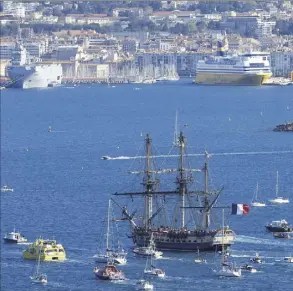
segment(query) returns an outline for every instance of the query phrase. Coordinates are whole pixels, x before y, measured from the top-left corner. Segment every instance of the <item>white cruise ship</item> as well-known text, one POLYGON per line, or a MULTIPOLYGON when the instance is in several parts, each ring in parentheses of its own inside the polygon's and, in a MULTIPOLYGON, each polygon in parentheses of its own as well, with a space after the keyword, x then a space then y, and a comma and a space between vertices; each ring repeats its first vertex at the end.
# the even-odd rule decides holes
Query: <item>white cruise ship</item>
POLYGON ((11 81, 8 85, 10 87, 21 88, 25 89, 34 88, 44 88, 52 86, 60 85, 62 80, 62 68, 61 64, 42 64, 41 62, 31 63, 29 57, 29 55, 26 50, 22 45, 18 44, 15 49, 12 56, 12 65, 7 67, 7 72, 9 77, 11 81))
POLYGON ((257 86, 261 85, 272 76, 269 60, 269 54, 264 52, 251 52, 240 55, 225 55, 225 50, 222 42, 218 42, 218 51, 217 56, 210 57, 203 60, 198 61, 196 71, 195 84, 216 85, 246 85, 257 86))

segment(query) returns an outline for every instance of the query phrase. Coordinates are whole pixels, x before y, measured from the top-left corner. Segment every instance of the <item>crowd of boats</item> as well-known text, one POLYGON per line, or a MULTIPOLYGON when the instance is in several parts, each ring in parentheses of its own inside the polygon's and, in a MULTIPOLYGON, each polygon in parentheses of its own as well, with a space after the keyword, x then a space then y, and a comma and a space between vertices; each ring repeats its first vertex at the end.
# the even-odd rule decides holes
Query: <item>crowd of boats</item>
MULTIPOLYGON (((175 131, 173 147, 178 150, 178 169, 155 169, 152 151, 152 140, 148 134, 145 140, 145 169, 141 171, 133 171, 138 175, 142 175, 142 184, 145 190, 131 192, 115 193, 115 196, 130 197, 134 204, 135 210, 129 212, 126 206, 122 206, 113 198, 109 199, 105 231, 105 239, 102 237, 96 253, 93 257, 96 265, 92 271, 97 279, 114 281, 127 279, 124 273, 119 267, 127 264, 127 253, 120 244, 117 222, 114 216, 113 203, 122 212, 122 218, 117 220, 129 221, 131 228, 131 235, 134 245, 132 252, 137 256, 145 258, 145 267, 136 285, 138 290, 153 290, 153 285, 151 278, 165 278, 166 271, 156 265, 157 259, 162 258, 164 250, 173 251, 190 251, 197 252, 197 256, 194 260, 195 263, 208 263, 200 255, 205 251, 213 251, 222 254, 218 269, 214 271, 216 275, 228 277, 241 277, 244 270, 251 273, 256 272, 256 268, 250 264, 260 264, 264 262, 258 253, 245 265, 237 266, 228 250, 235 238, 234 232, 225 223, 224 209, 228 206, 214 207, 223 189, 219 191, 211 190, 208 183, 209 173, 208 160, 210 156, 206 151, 204 155, 205 159, 202 169, 190 169, 187 159, 186 142, 182 132, 178 135, 175 131), (176 173, 176 190, 163 190, 159 184, 158 173, 176 173), (193 190, 190 185, 193 183, 192 172, 203 173, 204 189, 193 190), (174 201, 175 209, 168 211, 165 196, 179 197, 178 202, 174 201), (222 225, 216 223, 212 213, 222 207, 222 225), (137 209, 139 202, 134 197, 143 198, 143 210, 141 215, 137 209), (174 221, 169 225, 167 221, 174 221), (171 215, 167 220, 166 215, 171 215), (111 226, 114 222, 116 227, 111 226), (165 213, 161 216, 163 209, 165 213)), ((40 272, 41 261, 64 261, 66 257, 65 248, 54 240, 38 238, 34 243, 28 245, 27 249, 23 251, 23 258, 37 261, 36 273, 30 278, 35 282, 47 283, 47 275, 40 272)), ((267 224, 265 228, 277 239, 290 239, 293 228, 284 218, 267 224)), ((8 243, 27 243, 27 239, 19 232, 14 231, 5 235, 4 241, 8 243)), ((275 197, 268 200, 273 204, 289 204, 289 199, 279 195, 279 174, 277 170, 275 197)), ((251 207, 265 207, 266 203, 258 199, 258 185, 250 203, 251 207)), ((287 256, 275 263, 293 263, 293 257, 287 256)), ((4 191, 12 190, 8 187, 3 187, 4 191)))

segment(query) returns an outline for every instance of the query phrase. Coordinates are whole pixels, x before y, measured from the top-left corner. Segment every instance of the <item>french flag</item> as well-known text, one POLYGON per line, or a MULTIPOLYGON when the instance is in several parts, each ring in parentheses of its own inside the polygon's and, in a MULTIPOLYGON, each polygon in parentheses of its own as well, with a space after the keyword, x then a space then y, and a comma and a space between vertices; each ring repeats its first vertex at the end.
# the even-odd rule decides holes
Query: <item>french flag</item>
POLYGON ((249 205, 247 204, 232 204, 232 213, 230 214, 235 215, 247 215, 249 212, 249 205))

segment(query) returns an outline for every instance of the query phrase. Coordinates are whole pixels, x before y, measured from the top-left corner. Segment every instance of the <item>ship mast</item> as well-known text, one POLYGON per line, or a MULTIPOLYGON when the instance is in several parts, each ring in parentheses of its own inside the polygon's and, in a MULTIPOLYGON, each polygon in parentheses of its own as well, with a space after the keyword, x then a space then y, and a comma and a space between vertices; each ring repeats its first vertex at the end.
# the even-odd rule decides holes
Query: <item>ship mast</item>
POLYGON ((178 173, 177 177, 176 182, 178 186, 177 190, 179 194, 181 201, 181 227, 184 228, 185 226, 185 197, 188 191, 187 190, 187 185, 189 181, 186 173, 186 169, 184 167, 185 147, 185 137, 184 137, 182 132, 180 132, 179 139, 179 160, 178 173))
POLYGON ((209 155, 206 150, 205 153, 205 161, 203 170, 204 170, 204 205, 202 220, 202 228, 207 229, 209 228, 210 224, 210 211, 208 195, 209 194, 208 187, 208 161, 209 155))
POLYGON ((148 133, 145 140, 146 152, 145 168, 143 181, 142 183, 145 189, 145 211, 144 224, 145 228, 150 228, 151 226, 152 210, 152 195, 154 191, 154 187, 158 182, 158 180, 154 179, 154 171, 152 171, 152 163, 151 159, 152 153, 152 141, 148 133))

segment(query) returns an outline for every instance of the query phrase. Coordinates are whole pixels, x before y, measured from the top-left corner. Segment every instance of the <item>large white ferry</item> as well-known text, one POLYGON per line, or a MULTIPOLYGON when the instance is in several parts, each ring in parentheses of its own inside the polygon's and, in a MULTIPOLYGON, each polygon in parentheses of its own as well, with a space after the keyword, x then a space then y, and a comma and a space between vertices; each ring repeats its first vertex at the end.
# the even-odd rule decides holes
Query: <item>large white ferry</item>
POLYGON ((13 54, 12 59, 12 65, 7 67, 8 75, 11 81, 8 85, 10 87, 21 88, 25 89, 32 88, 44 88, 61 84, 62 78, 62 68, 61 64, 43 64, 40 62, 31 63, 29 56, 26 50, 22 45, 18 44, 13 54))
POLYGON ((196 71, 195 83, 199 84, 214 85, 248 85, 257 86, 261 85, 272 76, 269 60, 269 54, 264 52, 251 52, 240 55, 225 55, 222 42, 218 42, 218 51, 217 56, 212 56, 202 60, 198 61, 196 71))

